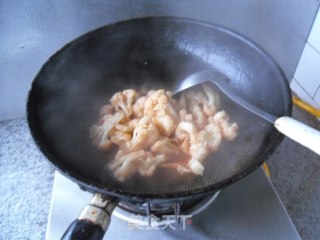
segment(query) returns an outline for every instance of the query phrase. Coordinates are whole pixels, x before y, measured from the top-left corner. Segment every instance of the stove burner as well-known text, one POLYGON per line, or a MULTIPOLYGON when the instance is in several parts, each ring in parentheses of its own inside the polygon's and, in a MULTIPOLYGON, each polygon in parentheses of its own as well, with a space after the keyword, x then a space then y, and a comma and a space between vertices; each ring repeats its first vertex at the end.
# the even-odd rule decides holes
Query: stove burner
POLYGON ((180 219, 185 216, 192 217, 201 212, 209 206, 217 197, 220 192, 217 192, 213 195, 202 197, 195 198, 188 200, 175 202, 152 204, 142 204, 128 203, 120 202, 118 206, 114 211, 113 215, 129 223, 133 223, 138 224, 143 226, 148 225, 161 225, 168 224, 167 221, 169 221, 168 216, 173 216, 174 218, 170 220, 170 223, 180 223, 180 219))
POLYGON ((118 206, 123 209, 134 214, 137 214, 145 216, 152 214, 158 217, 162 217, 160 216, 165 215, 180 214, 182 210, 183 211, 195 205, 204 199, 204 197, 200 197, 202 198, 197 198, 189 200, 176 202, 162 203, 143 203, 145 204, 134 203, 120 202, 118 206))

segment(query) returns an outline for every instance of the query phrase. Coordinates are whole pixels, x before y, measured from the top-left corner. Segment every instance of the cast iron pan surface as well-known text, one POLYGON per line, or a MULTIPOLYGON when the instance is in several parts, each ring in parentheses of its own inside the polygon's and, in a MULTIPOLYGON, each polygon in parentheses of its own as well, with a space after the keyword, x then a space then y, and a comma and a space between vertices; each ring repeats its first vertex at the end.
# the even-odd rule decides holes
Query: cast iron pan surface
POLYGON ((71 178, 88 191, 101 193, 131 200, 151 201, 170 198, 179 198, 215 191, 243 177, 261 165, 275 149, 282 139, 282 135, 276 131, 272 125, 241 108, 222 95, 222 107, 239 126, 238 137, 233 141, 223 143, 218 151, 208 157, 204 164, 205 168, 204 176, 182 176, 159 170, 150 178, 135 176, 123 183, 117 182, 106 168, 106 163, 113 159, 115 151, 111 151, 106 154, 98 150, 92 143, 89 137, 89 127, 98 121, 100 107, 107 103, 115 92, 130 88, 138 90, 163 88, 171 90, 175 83, 193 72, 211 68, 215 68, 230 79, 231 86, 237 93, 249 101, 276 116, 291 115, 291 95, 288 82, 283 72, 267 53, 246 38, 232 31, 216 25, 187 19, 156 17, 150 17, 111 24, 88 33, 67 44, 46 62, 34 80, 27 103, 28 123, 35 141, 46 156, 62 173, 71 178))

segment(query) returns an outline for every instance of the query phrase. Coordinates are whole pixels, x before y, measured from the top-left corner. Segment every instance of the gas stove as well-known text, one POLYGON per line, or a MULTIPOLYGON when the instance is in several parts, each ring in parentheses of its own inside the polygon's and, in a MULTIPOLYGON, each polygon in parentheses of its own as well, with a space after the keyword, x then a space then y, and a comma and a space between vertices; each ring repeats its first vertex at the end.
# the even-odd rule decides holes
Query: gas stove
MULTIPOLYGON (((289 216, 271 182, 262 169, 258 169, 243 179, 210 196, 187 203, 162 206, 159 213, 159 206, 120 204, 113 213, 110 224, 104 239, 161 239, 280 239, 287 239, 294 240, 300 238, 289 216)), ((46 239, 51 240, 60 239, 67 227, 80 213, 83 207, 87 205, 92 196, 90 193, 83 191, 73 182, 56 171, 53 187, 46 239)))

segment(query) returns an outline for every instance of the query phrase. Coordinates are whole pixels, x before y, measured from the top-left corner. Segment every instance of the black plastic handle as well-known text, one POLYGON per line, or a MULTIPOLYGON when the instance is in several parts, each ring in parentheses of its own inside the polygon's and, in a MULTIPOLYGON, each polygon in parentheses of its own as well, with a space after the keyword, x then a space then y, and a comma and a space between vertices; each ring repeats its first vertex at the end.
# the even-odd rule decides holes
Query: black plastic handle
POLYGON ((105 197, 98 193, 96 193, 93 197, 90 202, 82 211, 78 219, 72 222, 68 228, 63 235, 61 239, 66 240, 99 240, 103 239, 105 233, 110 223, 112 213, 114 209, 118 204, 118 200, 111 197, 105 197))
POLYGON ((87 220, 80 220, 76 219, 78 220, 73 221, 68 228, 64 234, 61 239, 64 240, 102 240, 104 236, 105 232, 99 224, 95 224, 87 220))

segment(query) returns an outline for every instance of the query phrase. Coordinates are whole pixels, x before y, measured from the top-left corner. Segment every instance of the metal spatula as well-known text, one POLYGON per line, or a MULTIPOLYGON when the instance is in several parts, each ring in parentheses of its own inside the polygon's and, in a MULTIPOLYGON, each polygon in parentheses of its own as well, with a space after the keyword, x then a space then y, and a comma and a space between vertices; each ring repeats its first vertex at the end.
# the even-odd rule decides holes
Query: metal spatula
POLYGON ((197 72, 189 76, 181 81, 174 87, 173 91, 174 95, 176 95, 187 89, 203 83, 209 83, 213 84, 219 88, 223 93, 236 103, 240 105, 247 110, 255 114, 269 122, 273 124, 277 130, 283 134, 288 137, 311 150, 320 155, 320 132, 292 118, 287 116, 277 117, 263 110, 248 102, 235 93, 228 85, 228 81, 225 76, 218 72, 214 70, 205 70, 203 71, 197 72))

